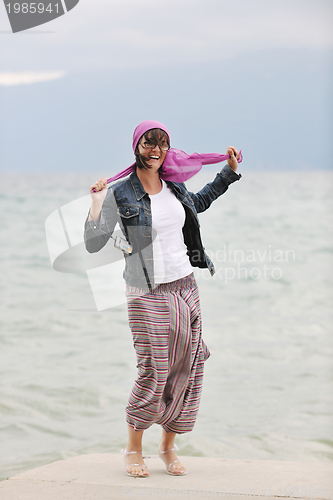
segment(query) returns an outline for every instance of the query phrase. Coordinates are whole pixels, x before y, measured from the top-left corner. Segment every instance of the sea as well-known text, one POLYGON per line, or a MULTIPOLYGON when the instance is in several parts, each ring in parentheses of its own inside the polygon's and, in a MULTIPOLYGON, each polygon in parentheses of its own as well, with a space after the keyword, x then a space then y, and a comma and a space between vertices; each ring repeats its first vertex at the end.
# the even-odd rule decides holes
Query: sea
MULTIPOLYGON (((333 462, 333 410, 332 259, 333 255, 332 214, 333 171, 319 170, 253 170, 247 173, 244 166, 243 177, 235 183, 200 216, 202 241, 215 266, 216 273, 212 278, 206 269, 195 269, 201 300, 204 340, 212 354, 206 362, 201 405, 194 431, 176 437, 180 455, 307 462, 333 462)), ((83 225, 90 204, 89 189, 97 174, 73 172, 48 174, 36 172, 1 174, 1 244, 0 423, 0 479, 58 460, 81 454, 98 453, 118 453, 126 444, 125 406, 136 375, 136 363, 122 286, 122 257, 111 272, 106 263, 88 269, 79 265, 60 266, 58 261, 68 249, 82 246, 83 225), (106 281, 102 293, 98 279, 106 281)), ((144 433, 144 454, 156 454, 160 435, 159 425, 154 425, 144 433)), ((214 170, 206 168, 186 183, 190 192, 197 192, 216 175, 214 170)), ((80 255, 73 259, 79 264, 80 255)))

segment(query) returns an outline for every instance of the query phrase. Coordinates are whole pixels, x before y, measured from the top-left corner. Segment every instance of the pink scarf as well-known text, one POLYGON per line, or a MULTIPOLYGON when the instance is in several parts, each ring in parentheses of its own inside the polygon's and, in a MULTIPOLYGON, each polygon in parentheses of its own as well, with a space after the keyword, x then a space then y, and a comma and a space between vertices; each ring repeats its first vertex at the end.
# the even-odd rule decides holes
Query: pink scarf
MULTIPOLYGON (((172 148, 167 151, 160 176, 163 180, 168 180, 180 183, 186 181, 199 172, 203 165, 219 163, 230 158, 230 156, 226 154, 209 153, 203 154, 194 153, 189 155, 178 149, 172 148)), ((133 135, 133 150, 135 153, 135 149, 140 139, 144 133, 151 129, 158 128, 166 132, 170 141, 170 135, 166 127, 160 122, 152 120, 148 120, 140 123, 136 128, 133 135)), ((134 163, 106 181, 108 183, 117 180, 128 175, 135 170, 135 163, 134 163)), ((238 162, 239 164, 243 158, 240 150, 238 162)))

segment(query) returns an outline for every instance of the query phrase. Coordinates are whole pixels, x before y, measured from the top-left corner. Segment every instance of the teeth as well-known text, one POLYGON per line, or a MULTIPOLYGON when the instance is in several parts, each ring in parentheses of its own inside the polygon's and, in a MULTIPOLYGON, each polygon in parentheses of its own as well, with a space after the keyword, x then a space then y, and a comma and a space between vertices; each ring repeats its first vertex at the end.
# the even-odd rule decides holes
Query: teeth
POLYGON ((155 159, 159 159, 159 157, 157 156, 150 156, 150 158, 155 159))

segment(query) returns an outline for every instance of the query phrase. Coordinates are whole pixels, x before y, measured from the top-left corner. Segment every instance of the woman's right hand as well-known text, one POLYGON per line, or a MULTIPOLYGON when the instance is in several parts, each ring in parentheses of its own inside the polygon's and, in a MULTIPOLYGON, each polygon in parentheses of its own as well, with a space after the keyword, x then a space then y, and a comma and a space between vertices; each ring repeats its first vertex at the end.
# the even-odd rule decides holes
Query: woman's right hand
POLYGON ((91 194, 92 201, 103 202, 106 196, 107 192, 107 179, 106 177, 102 177, 93 184, 90 186, 89 190, 91 194))

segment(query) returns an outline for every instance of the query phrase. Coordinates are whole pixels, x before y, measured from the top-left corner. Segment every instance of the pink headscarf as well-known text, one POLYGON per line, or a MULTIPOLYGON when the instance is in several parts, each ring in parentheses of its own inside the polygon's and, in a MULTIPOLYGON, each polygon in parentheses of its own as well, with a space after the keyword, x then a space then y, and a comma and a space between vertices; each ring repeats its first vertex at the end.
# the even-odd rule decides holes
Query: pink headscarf
MULTIPOLYGON (((167 151, 160 175, 163 180, 168 180, 176 182, 183 182, 189 179, 201 170, 202 165, 219 163, 230 158, 229 154, 223 154, 212 153, 202 154, 194 153, 190 155, 179 149, 171 148, 167 151)), ((152 129, 158 128, 164 131, 168 136, 170 142, 170 135, 166 127, 160 122, 152 120, 146 120, 139 124, 134 131, 132 148, 134 152, 139 141, 143 134, 152 129)), ((126 176, 135 170, 135 163, 134 163, 106 181, 111 182, 126 176)), ((240 150, 238 164, 243 160, 242 155, 240 150)))

